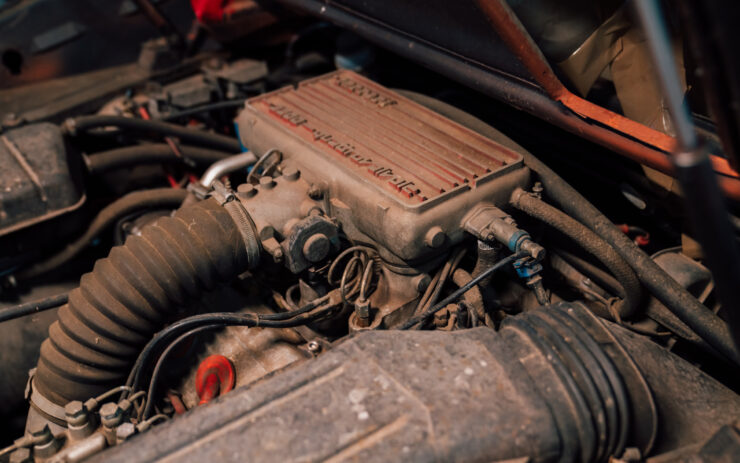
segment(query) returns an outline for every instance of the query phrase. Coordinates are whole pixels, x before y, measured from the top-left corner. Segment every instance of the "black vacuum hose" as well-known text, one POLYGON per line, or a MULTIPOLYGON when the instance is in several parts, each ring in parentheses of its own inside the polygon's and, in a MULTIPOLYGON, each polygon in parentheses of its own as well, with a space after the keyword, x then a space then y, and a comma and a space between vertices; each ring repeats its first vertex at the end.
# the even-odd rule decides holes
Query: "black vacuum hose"
POLYGON ((577 245, 599 260, 620 283, 621 301, 615 304, 613 308, 620 318, 625 318, 634 314, 640 302, 642 290, 639 280, 630 266, 601 238, 582 224, 564 213, 541 200, 530 195, 518 188, 512 195, 510 203, 519 210, 530 216, 551 226, 570 238, 577 245))
POLYGON ((59 267, 72 259, 85 249, 99 234, 122 218, 132 213, 152 208, 165 208, 176 209, 182 204, 188 193, 185 189, 158 188, 156 189, 134 191, 118 199, 101 210, 84 233, 58 253, 47 259, 17 273, 16 277, 23 279, 33 278, 59 267))
POLYGON ((65 121, 64 127, 68 133, 72 134, 93 129, 105 127, 115 127, 145 134, 155 133, 158 137, 171 136, 176 137, 183 142, 233 153, 241 152, 241 145, 237 139, 223 135, 195 130, 171 123, 118 116, 93 115, 73 118, 65 121))
POLYGON ((50 327, 48 339, 43 343, 33 386, 34 391, 53 403, 62 406, 70 400, 84 400, 123 382, 141 349, 164 324, 175 315, 175 309, 197 298, 220 282, 231 280, 254 264, 255 249, 245 244, 244 233, 228 210, 213 198, 199 203, 179 209, 173 217, 166 217, 143 229, 141 236, 130 236, 124 245, 113 248, 108 257, 97 262, 93 271, 83 276, 79 287, 70 292, 68 304, 59 309, 59 320, 50 327))
POLYGON ((209 165, 225 158, 234 153, 185 145, 178 146, 182 156, 177 155, 168 144, 147 144, 124 147, 101 152, 93 153, 85 157, 85 162, 90 173, 94 175, 100 174, 111 170, 146 164, 183 163, 193 163, 199 165, 209 165))
POLYGON ((499 131, 471 115, 439 100, 413 92, 399 91, 402 95, 510 148, 523 155, 525 164, 537 174, 545 187, 546 194, 557 202, 564 211, 584 224, 611 245, 615 250, 633 269, 643 285, 660 301, 698 335, 724 356, 740 365, 740 353, 735 346, 727 324, 720 318, 701 303, 651 259, 647 254, 638 247, 592 204, 546 165, 530 153, 523 149, 499 131))

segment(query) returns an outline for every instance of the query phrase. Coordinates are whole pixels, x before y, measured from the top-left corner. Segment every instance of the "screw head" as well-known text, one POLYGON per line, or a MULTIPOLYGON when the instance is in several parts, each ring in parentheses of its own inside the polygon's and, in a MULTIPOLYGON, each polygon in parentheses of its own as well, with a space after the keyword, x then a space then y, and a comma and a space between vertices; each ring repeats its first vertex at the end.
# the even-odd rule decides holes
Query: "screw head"
POLYGON ((315 354, 316 353, 320 352, 321 348, 321 344, 318 342, 314 340, 315 341, 310 341, 307 345, 307 347, 308 351, 315 354))

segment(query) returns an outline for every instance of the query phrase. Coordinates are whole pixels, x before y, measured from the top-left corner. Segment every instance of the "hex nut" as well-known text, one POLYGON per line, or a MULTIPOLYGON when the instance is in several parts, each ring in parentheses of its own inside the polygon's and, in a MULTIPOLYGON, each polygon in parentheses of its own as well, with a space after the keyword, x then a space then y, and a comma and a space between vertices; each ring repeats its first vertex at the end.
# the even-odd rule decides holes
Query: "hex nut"
POLYGON ((305 258, 311 262, 318 262, 325 258, 328 254, 331 246, 328 237, 322 233, 318 233, 309 237, 305 242, 302 250, 305 258))
POLYGON ((432 226, 428 231, 425 236, 425 244, 432 248, 437 248, 443 245, 447 236, 440 226, 432 226))
POLYGON ((117 427, 116 432, 116 440, 118 444, 129 439, 135 435, 137 431, 135 425, 132 423, 128 422, 124 423, 117 427))
POLYGON ((113 428, 117 426, 122 420, 122 410, 116 403, 112 402, 108 402, 102 406, 100 410, 101 424, 106 427, 113 428))
POLYGON ((370 302, 366 299, 358 299, 355 303, 355 311, 356 319, 355 321, 358 327, 365 328, 369 327, 371 323, 370 314, 370 302))

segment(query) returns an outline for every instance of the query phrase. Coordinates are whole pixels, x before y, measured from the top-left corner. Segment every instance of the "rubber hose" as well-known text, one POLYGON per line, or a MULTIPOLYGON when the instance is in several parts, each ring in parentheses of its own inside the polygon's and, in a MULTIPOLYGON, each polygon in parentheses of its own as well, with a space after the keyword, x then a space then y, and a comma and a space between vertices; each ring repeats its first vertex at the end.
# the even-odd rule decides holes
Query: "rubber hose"
POLYGON ((237 139, 223 135, 195 130, 171 123, 118 116, 91 115, 73 118, 65 121, 64 125, 67 132, 74 135, 78 132, 98 128, 111 126, 143 133, 155 133, 160 136, 176 136, 181 141, 200 146, 208 147, 233 153, 237 153, 242 151, 240 143, 237 139))
POLYGON ((672 312, 698 335, 728 359, 740 365, 740 352, 735 346, 727 324, 699 301, 669 275, 638 247, 605 216, 584 197, 541 161, 518 145, 499 131, 477 118, 455 107, 430 97, 413 92, 401 91, 402 95, 447 117, 470 129, 490 138, 523 155, 525 164, 537 174, 545 187, 546 194, 557 202, 564 211, 588 227, 613 247, 618 254, 631 266, 643 285, 672 312))
POLYGON ((118 199, 101 210, 83 235, 68 245, 61 251, 43 262, 38 263, 16 274, 17 278, 26 279, 35 277, 59 267, 72 259, 85 249, 103 231, 122 218, 134 212, 152 208, 169 208, 174 209, 181 206, 188 193, 185 189, 159 188, 132 192, 118 199))
POLYGON ((222 282, 229 281, 249 268, 248 251, 239 228, 227 210, 212 198, 178 210, 173 217, 166 217, 143 229, 142 234, 129 237, 124 245, 113 248, 107 258, 99 260, 92 271, 81 278, 80 286, 69 293, 69 303, 59 310, 59 320, 51 326, 47 340, 43 343, 34 382, 34 389, 47 399, 62 406, 71 400, 84 400, 123 382, 141 349, 164 324, 176 314, 176 308, 185 305, 222 282))
POLYGON ((636 313, 642 294, 642 290, 639 280, 628 264, 617 254, 615 250, 596 234, 585 226, 556 208, 533 196, 528 194, 524 190, 518 189, 512 194, 510 204, 527 215, 547 224, 569 237, 572 241, 601 262, 619 282, 621 286, 619 296, 623 299, 616 303, 613 308, 621 318, 626 318, 636 313))
POLYGON ((177 155, 168 144, 146 144, 142 145, 131 146, 90 154, 84 158, 89 172, 95 175, 113 170, 137 165, 148 164, 175 163, 194 163, 198 165, 209 165, 229 156, 233 153, 192 146, 182 145, 178 146, 182 156, 177 155))

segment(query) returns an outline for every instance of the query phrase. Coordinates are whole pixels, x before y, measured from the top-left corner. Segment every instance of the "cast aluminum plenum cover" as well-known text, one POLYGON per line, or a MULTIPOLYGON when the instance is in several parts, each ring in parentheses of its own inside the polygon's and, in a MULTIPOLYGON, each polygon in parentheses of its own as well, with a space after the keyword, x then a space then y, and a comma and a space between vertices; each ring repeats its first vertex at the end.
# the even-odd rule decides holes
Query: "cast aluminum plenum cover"
POLYGON ((371 181, 407 205, 417 205, 468 189, 485 180, 499 175, 521 161, 521 155, 401 96, 351 71, 340 71, 300 83, 297 89, 287 88, 251 99, 249 103, 251 109, 277 121, 296 136, 309 143, 331 158, 338 160, 359 175, 371 181))

